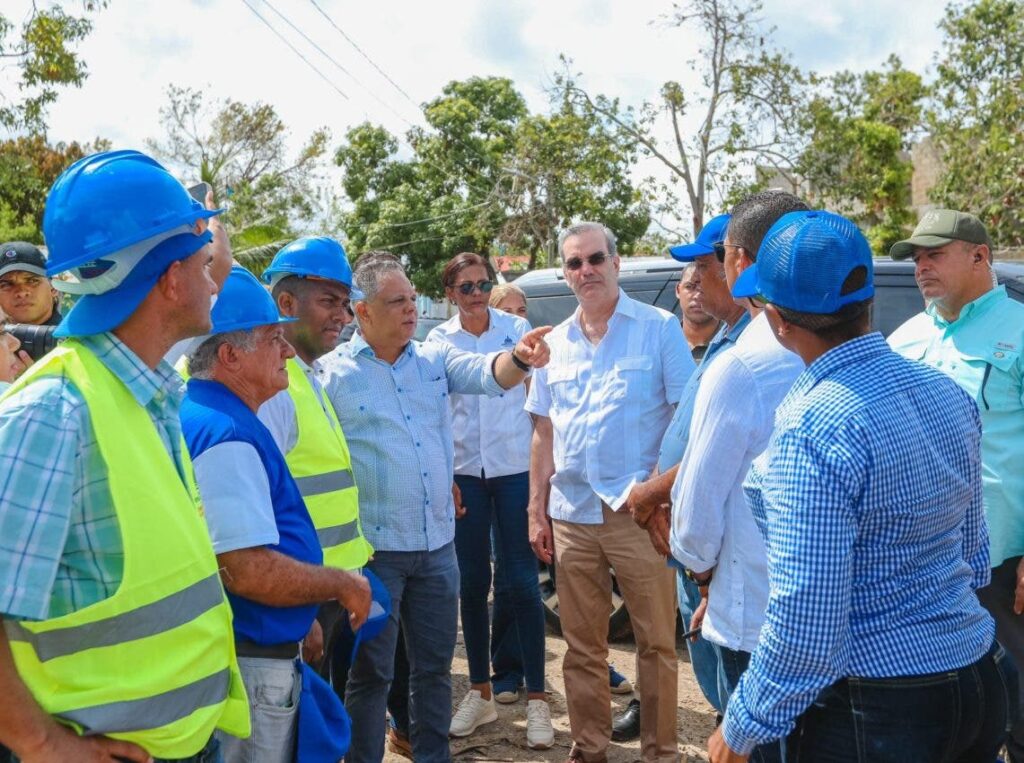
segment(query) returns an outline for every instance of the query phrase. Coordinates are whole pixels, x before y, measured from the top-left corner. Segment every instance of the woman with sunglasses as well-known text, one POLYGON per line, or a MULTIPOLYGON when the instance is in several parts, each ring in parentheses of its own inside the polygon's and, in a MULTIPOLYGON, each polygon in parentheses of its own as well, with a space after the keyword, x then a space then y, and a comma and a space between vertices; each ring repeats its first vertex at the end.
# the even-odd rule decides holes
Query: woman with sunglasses
MULTIPOLYGON (((525 387, 520 386, 493 397, 450 395, 454 444, 454 477, 466 513, 456 523, 455 543, 461 578, 460 604, 462 624, 469 665, 471 688, 453 717, 450 733, 457 737, 468 736, 480 726, 498 719, 490 681, 488 596, 491 588, 491 537, 493 520, 496 566, 508 590, 523 656, 527 694, 527 743, 533 749, 547 749, 553 744, 553 733, 544 686, 544 618, 537 580, 537 564, 528 540, 529 457, 533 423, 525 410, 525 387)), ((458 308, 456 316, 432 330, 426 341, 447 342, 464 351, 491 353, 511 349, 531 327, 524 319, 489 307, 488 302, 494 283, 494 272, 488 260, 474 253, 461 253, 448 262, 441 275, 446 295, 458 308)))

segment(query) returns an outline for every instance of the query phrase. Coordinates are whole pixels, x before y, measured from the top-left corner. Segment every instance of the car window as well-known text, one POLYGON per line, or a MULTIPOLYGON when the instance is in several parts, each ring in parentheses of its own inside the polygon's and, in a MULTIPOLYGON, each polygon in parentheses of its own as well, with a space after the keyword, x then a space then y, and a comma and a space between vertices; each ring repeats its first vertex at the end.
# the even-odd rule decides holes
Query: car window
POLYGON ((916 285, 909 286, 877 284, 875 298, 872 310, 872 326, 886 337, 911 317, 924 310, 924 302, 920 292, 916 285))

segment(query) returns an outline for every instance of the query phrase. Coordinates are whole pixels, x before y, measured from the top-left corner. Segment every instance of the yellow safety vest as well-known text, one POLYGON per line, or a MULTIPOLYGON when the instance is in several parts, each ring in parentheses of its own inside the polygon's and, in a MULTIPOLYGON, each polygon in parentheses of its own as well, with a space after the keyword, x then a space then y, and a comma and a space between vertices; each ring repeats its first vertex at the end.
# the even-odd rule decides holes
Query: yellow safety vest
POLYGON ((374 549, 363 536, 359 519, 358 491, 353 476, 350 453, 342 429, 330 402, 319 396, 296 359, 288 359, 287 366, 289 383, 288 393, 294 403, 298 436, 295 444, 285 455, 287 464, 297 484, 318 534, 323 552, 325 566, 351 570, 364 566, 374 549))
MULTIPOLYGON (((216 728, 243 738, 250 734, 248 703, 236 659, 230 607, 226 598, 192 478, 187 489, 148 415, 123 384, 84 345, 71 340, 37 363, 8 391, 8 395, 44 376, 65 376, 85 398, 100 452, 108 469, 110 489, 124 550, 123 580, 111 597, 72 613, 42 621, 3 621, 17 670, 42 709, 82 734, 101 734, 140 745, 156 758, 185 758, 200 751, 216 728)), ((182 453, 187 477, 191 477, 191 465, 183 444, 182 453)))

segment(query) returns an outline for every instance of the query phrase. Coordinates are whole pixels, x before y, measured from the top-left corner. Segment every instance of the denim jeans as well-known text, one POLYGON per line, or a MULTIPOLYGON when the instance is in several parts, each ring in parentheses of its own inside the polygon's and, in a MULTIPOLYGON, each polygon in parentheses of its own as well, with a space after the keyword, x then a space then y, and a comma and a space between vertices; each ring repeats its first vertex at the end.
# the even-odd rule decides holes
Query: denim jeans
POLYGON ((501 569, 495 569, 494 582, 494 593, 491 626, 491 653, 492 683, 495 687, 510 688, 522 688, 524 681, 523 657, 511 599, 511 592, 501 569))
POLYGON ((490 626, 487 600, 491 587, 491 534, 493 521, 495 546, 495 566, 507 592, 522 653, 527 692, 544 692, 544 618, 538 585, 537 562, 529 543, 527 507, 529 487, 528 472, 501 477, 478 477, 455 475, 467 513, 456 524, 455 544, 461 579, 460 607, 471 683, 486 683, 490 676, 489 654, 490 626))
MULTIPOLYGON (((724 703, 719 699, 718 682, 718 655, 715 646, 699 635, 696 641, 686 640, 691 665, 699 686, 706 699, 720 715, 723 711, 724 703)), ((678 571, 677 576, 677 588, 678 604, 682 619, 684 630, 689 630, 692 616, 701 600, 697 584, 678 571)))
MULTIPOLYGON (((749 664, 751 653, 732 649, 716 644, 715 649, 718 655, 718 693, 723 706, 727 708, 729 699, 736 688, 743 673, 749 664)), ((775 741, 755 747, 750 757, 750 761, 754 763, 781 763, 783 758, 781 742, 775 741)))
POLYGON ((361 644, 351 666, 346 693, 346 704, 354 731, 346 763, 380 763, 384 754, 385 714, 389 688, 393 675, 400 615, 405 636, 410 666, 410 738, 417 763, 447 763, 450 759, 448 736, 451 720, 451 669, 457 634, 459 575, 453 543, 436 550, 408 552, 377 551, 373 560, 367 564, 389 590, 393 609, 390 622, 378 636, 361 644))
POLYGON ((399 629, 394 660, 394 672, 387 700, 387 709, 393 720, 396 730, 408 740, 410 732, 409 700, 410 682, 410 668, 403 630, 400 625, 399 629))
POLYGON ((253 760, 262 763, 290 763, 295 759, 298 727, 298 715, 302 684, 300 668, 297 660, 239 656, 238 662, 248 700, 252 731, 248 738, 241 739, 220 731, 215 732, 221 746, 224 760, 228 763, 248 763, 253 760))
POLYGON ((997 644, 979 661, 962 669, 942 673, 886 679, 845 678, 822 691, 798 721, 796 727, 784 743, 786 760, 795 763, 903 763, 907 761, 927 761, 937 763, 992 763, 996 758, 1018 709, 1018 672, 1003 647, 997 644))

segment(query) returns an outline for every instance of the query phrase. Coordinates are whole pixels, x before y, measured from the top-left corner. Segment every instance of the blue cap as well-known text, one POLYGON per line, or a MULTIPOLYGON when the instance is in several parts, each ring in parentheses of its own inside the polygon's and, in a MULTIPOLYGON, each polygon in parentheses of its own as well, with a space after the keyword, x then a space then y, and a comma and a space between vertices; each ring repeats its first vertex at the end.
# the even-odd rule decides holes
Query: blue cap
POLYGON ((796 311, 821 315, 833 314, 846 305, 867 300, 874 295, 872 254, 868 242, 855 224, 842 216, 824 211, 798 211, 785 214, 769 229, 758 251, 756 262, 741 273, 733 287, 733 296, 739 298, 759 296, 773 304, 796 311), (841 294, 842 286, 853 270, 859 267, 867 268, 866 286, 848 294, 841 294))
POLYGON ((53 334, 57 337, 87 336, 116 329, 132 315, 170 265, 191 256, 212 240, 212 232, 206 231, 201 234, 183 233, 167 238, 147 253, 117 287, 100 294, 84 294, 63 318, 53 334))
POLYGON ((241 266, 234 265, 217 297, 211 315, 213 325, 211 335, 235 331, 247 330, 261 326, 293 322, 298 319, 281 316, 271 295, 253 274, 241 266))
POLYGON ((711 219, 702 229, 693 243, 677 245, 669 248, 670 255, 677 260, 684 262, 690 262, 699 257, 714 254, 714 245, 723 242, 731 215, 727 214, 722 214, 711 219))

